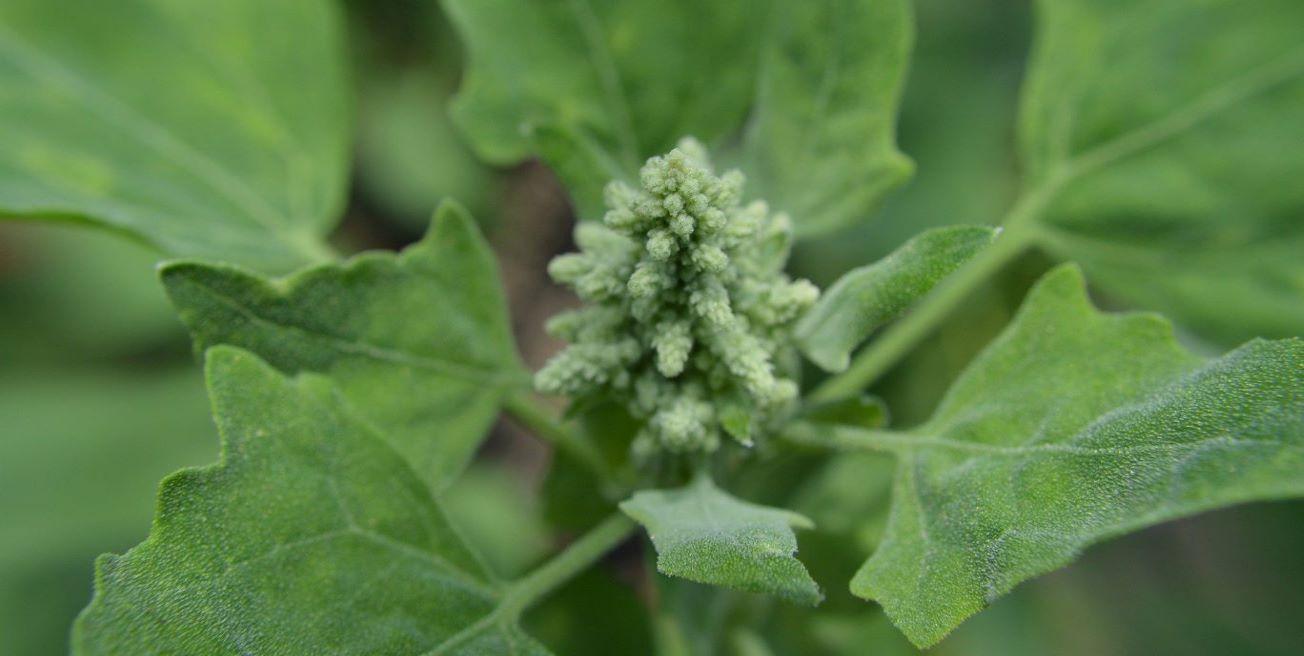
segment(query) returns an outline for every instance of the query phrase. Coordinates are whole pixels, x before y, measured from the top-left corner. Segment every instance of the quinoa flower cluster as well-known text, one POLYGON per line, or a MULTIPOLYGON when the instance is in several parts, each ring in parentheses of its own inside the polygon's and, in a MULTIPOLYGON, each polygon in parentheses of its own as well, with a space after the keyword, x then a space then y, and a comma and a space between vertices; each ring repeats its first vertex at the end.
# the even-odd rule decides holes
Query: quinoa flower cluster
POLYGON ((765 202, 740 203, 744 178, 737 170, 716 176, 700 143, 687 138, 668 154, 651 158, 640 171, 641 189, 618 181, 608 185, 605 196, 608 209, 601 224, 581 224, 575 236, 581 252, 559 256, 550 263, 549 274, 574 290, 586 305, 552 318, 548 332, 571 343, 535 376, 540 391, 582 399, 605 395, 621 401, 644 426, 634 443, 635 456, 715 451, 726 434, 747 445, 767 421, 795 399, 798 385, 776 369, 776 355, 788 346, 792 322, 817 299, 819 291, 806 280, 791 280, 782 272, 791 240, 791 223, 784 214, 770 215, 765 202))

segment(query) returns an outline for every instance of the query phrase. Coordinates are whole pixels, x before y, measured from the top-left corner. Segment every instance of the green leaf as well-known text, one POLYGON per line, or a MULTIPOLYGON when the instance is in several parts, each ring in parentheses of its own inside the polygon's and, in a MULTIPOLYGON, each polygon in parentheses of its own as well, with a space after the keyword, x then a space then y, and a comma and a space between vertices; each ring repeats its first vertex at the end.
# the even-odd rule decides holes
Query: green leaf
POLYGON ((162 483, 155 525, 148 540, 122 556, 104 555, 97 564, 96 596, 74 627, 74 649, 77 654, 392 653, 547 653, 497 612, 502 591, 449 525, 430 489, 394 449, 364 422, 352 417, 328 379, 311 374, 290 381, 249 353, 230 347, 210 349, 206 375, 223 448, 218 465, 178 472, 162 483))
POLYGON ((1135 305, 1161 310, 1204 335, 1228 344, 1256 336, 1283 337, 1304 334, 1304 187, 1297 182, 1304 167, 1304 150, 1284 145, 1304 143, 1304 44, 1298 27, 1304 23, 1304 4, 1293 0, 1249 0, 1238 2, 1058 0, 1040 2, 1037 35, 1021 112, 1022 161, 1034 184, 1050 192, 1039 230, 1042 243, 1054 253, 1081 262, 1099 287, 1135 305))
POLYGON ((745 502, 719 490, 708 477, 703 475, 684 488, 669 490, 646 490, 637 492, 619 507, 646 528, 657 550, 657 569, 664 574, 703 583, 774 594, 797 603, 815 606, 823 596, 803 565, 795 557, 797 542, 792 528, 814 528, 809 519, 792 512, 745 502))
POLYGON ((1254 341, 1221 358, 1206 361, 1179 348, 1169 324, 1153 314, 1105 315, 1090 306, 1079 269, 1066 265, 1047 275, 1031 292, 1015 322, 961 375, 930 420, 906 435, 848 427, 822 427, 825 437, 848 448, 886 449, 899 454, 892 509, 883 543, 852 580, 853 593, 877 601, 914 643, 926 647, 1022 581, 1067 564, 1089 544, 1149 525, 1232 503, 1304 495, 1304 341, 1254 341))
POLYGON ((947 276, 992 242, 998 232, 990 228, 974 226, 955 226, 928 230, 913 238, 884 259, 873 264, 855 269, 843 275, 799 321, 795 330, 798 346, 809 359, 828 371, 837 372, 847 369, 851 352, 876 329, 895 318, 947 276))
POLYGON ((340 211, 347 177, 349 105, 344 73, 341 27, 333 4, 308 0, 272 3, 250 0, 215 3, 131 0, 109 3, 84 0, 54 4, 40 0, 11 0, 0 6, 0 178, 0 216, 89 222, 142 240, 171 255, 206 257, 276 268, 327 256, 320 238, 334 225, 340 211))
POLYGON ((214 344, 229 344, 248 349, 287 373, 309 370, 330 376, 359 415, 372 423, 421 476, 440 490, 469 462, 505 397, 529 383, 515 353, 495 260, 466 212, 452 204, 442 205, 427 238, 400 254, 368 253, 340 265, 316 266, 283 279, 270 279, 233 267, 192 262, 168 263, 161 274, 167 290, 200 351, 214 344))
POLYGON ((582 217, 600 217, 602 186, 610 179, 633 177, 646 157, 666 151, 682 136, 696 136, 721 153, 724 145, 743 142, 729 160, 753 177, 747 192, 790 214, 803 235, 830 230, 863 219, 886 191, 904 182, 913 167, 894 144, 895 117, 912 35, 909 3, 902 0, 824 0, 808 2, 712 2, 633 0, 533 2, 526 0, 445 0, 445 6, 468 48, 469 68, 452 108, 454 119, 484 159, 509 165, 537 154, 550 164, 568 187, 582 217))

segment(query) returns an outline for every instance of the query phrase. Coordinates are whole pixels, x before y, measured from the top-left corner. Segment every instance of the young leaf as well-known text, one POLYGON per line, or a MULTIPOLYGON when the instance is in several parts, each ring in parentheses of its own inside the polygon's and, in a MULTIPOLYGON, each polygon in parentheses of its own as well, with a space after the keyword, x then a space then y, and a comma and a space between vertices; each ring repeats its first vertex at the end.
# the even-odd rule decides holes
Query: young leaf
POLYGON ((0 5, 0 160, 0 215, 88 222, 136 237, 172 255, 201 256, 277 268, 326 256, 320 238, 335 223, 342 202, 347 169, 349 116, 342 48, 342 31, 333 3, 300 0, 274 3, 247 0, 216 3, 128 0, 122 2, 10 0, 0 5))
POLYGON ((370 426, 351 416, 328 380, 312 374, 290 381, 246 351, 219 346, 208 353, 207 378, 223 449, 218 465, 178 472, 162 483, 157 517, 149 539, 122 556, 104 555, 97 564, 96 596, 75 625, 73 641, 76 654, 217 653, 418 653, 429 650, 451 653, 546 653, 497 612, 502 593, 448 523, 426 484, 370 426))
POLYGON ((844 371, 848 367, 850 353, 877 328, 901 314, 915 301, 930 291, 935 285, 985 247, 997 236, 997 230, 977 226, 955 226, 929 230, 919 234, 881 261, 851 271, 842 276, 803 317, 796 327, 797 344, 804 354, 822 368, 832 372, 844 371))
POLYGON ((1052 192, 1041 222, 1041 242, 1058 255, 1080 261, 1101 288, 1133 304, 1163 311, 1207 336, 1232 344, 1254 336, 1283 337, 1304 333, 1304 188, 1297 180, 1304 165, 1304 150, 1284 145, 1304 143, 1304 61, 1304 4, 1294 0, 1248 0, 1237 2, 1046 0, 1039 2, 1038 29, 1021 114, 1022 159, 1035 184, 1052 192))
POLYGON ((668 150, 679 138, 690 135, 716 146, 742 138, 745 143, 733 159, 757 181, 747 192, 791 214, 801 234, 831 230, 863 218, 882 195, 905 180, 912 167, 894 144, 895 116, 912 36, 909 3, 902 0, 825 0, 797 2, 619 0, 599 3, 581 0, 541 3, 524 0, 446 0, 445 5, 470 52, 465 81, 452 106, 454 118, 484 159, 506 165, 538 154, 558 172, 584 218, 600 217, 603 185, 610 179, 632 179, 645 158, 668 150), (744 130, 749 114, 755 120, 744 130))
POLYGON ((1079 269, 1067 265, 1051 272, 1033 289, 1015 322, 960 376, 930 421, 904 435, 847 427, 829 428, 830 439, 845 446, 892 450, 900 454, 892 510, 882 544, 851 582, 854 594, 880 602, 894 622, 919 646, 931 645, 964 620, 1024 580, 1067 564, 1086 546, 1115 535, 1204 510, 1250 500, 1304 495, 1304 341, 1254 341, 1223 357, 1208 362, 1179 348, 1169 324, 1154 315, 1104 315, 1090 306, 1079 269))
POLYGON ((822 597, 817 585, 795 557, 797 543, 792 528, 814 528, 809 520, 795 513, 745 502, 722 491, 706 476, 701 476, 684 488, 669 490, 646 490, 637 492, 619 507, 646 528, 658 553, 657 568, 661 573, 698 582, 778 595, 796 603, 816 605, 822 597))
POLYGON ((494 258, 465 211, 447 203, 438 210, 427 238, 399 254, 364 254, 342 264, 314 267, 283 279, 270 279, 233 267, 190 262, 165 264, 161 274, 166 288, 200 351, 218 343, 246 348, 287 373, 309 370, 330 376, 360 416, 371 422, 424 479, 440 490, 470 459, 498 411, 503 397, 529 384, 515 353, 494 258))

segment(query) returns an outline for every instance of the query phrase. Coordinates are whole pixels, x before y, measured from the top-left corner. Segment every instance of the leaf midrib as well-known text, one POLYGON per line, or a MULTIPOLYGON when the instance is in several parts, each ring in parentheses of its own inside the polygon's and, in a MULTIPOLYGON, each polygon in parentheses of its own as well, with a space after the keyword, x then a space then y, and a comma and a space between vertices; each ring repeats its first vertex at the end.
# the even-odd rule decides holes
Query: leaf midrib
POLYGON ((289 331, 325 341, 332 347, 345 354, 363 357, 384 362, 421 368, 439 374, 475 383, 487 383, 503 388, 515 387, 518 383, 516 372, 507 373, 503 370, 464 364, 445 359, 419 355, 382 346, 361 340, 353 340, 294 324, 281 322, 265 317, 233 297, 223 294, 212 287, 196 281, 191 281, 212 298, 251 321, 272 328, 289 331))
POLYGON ((1210 90, 1196 99, 1161 118, 1119 135, 1110 140, 1053 164, 1041 187, 1049 190, 1052 195, 1074 181, 1117 161, 1149 149, 1192 130, 1226 110, 1288 82, 1304 73, 1304 48, 1300 48, 1274 62, 1262 66, 1243 76, 1234 78, 1210 90))

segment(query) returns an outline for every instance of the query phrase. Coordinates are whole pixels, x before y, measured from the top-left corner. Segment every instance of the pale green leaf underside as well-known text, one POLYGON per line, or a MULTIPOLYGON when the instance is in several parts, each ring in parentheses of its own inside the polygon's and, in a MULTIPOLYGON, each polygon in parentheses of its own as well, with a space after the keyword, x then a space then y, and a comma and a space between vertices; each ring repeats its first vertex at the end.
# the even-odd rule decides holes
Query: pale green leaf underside
POLYGON ((199 256, 279 269, 324 256, 320 238, 335 224, 342 200, 347 175, 349 104, 344 73, 342 28, 333 4, 314 0, 201 2, 178 0, 74 1, 8 0, 0 5, 0 216, 86 221, 141 239, 172 255, 199 256))
POLYGON ((661 573, 698 582, 778 595, 793 602, 810 605, 818 603, 822 597, 818 587, 804 567, 795 557, 797 542, 792 528, 813 528, 809 520, 793 512, 749 503, 738 499, 717 488, 707 476, 701 476, 686 487, 672 490, 646 490, 638 492, 620 505, 622 510, 645 527, 657 551, 657 567, 661 573))
POLYGON ((890 520, 882 544, 852 580, 853 593, 880 602, 890 617, 918 645, 929 645, 1020 582, 1068 563, 1085 547, 1102 539, 1166 520, 1233 503, 1304 495, 1304 341, 1254 341, 1221 358, 1205 361, 1179 348, 1168 323, 1153 315, 1106 315, 1090 306, 1079 270, 1067 265, 1051 272, 1033 289, 1015 321, 957 380, 931 420, 909 433, 891 433, 847 427, 819 428, 826 438, 849 448, 888 449, 900 455, 890 520))
POLYGON ((612 178, 631 178, 645 158, 666 151, 681 137, 692 135, 715 147, 742 139, 742 148, 722 158, 752 176, 747 192, 790 214, 803 235, 830 230, 864 218, 886 191, 902 183, 912 166, 895 148, 895 118, 912 36, 909 2, 902 0, 821 0, 801 3, 740 0, 704 3, 691 0, 561 0, 543 3, 524 0, 445 0, 444 4, 467 45, 469 64, 462 89, 452 105, 453 117, 483 158, 507 165, 537 154, 550 164, 566 184, 583 218, 600 217, 602 186, 612 178))
POLYGON ((1304 334, 1304 187, 1298 183, 1304 160, 1304 54, 1304 4, 1294 0, 1196 1, 1188 0, 1042 0, 1021 114, 1022 160, 1033 179, 1056 190, 1042 218, 1041 242, 1058 255, 1081 262, 1101 288, 1138 306, 1160 310, 1205 335, 1230 344, 1255 336, 1282 337, 1304 334))
POLYGON ((180 471, 162 482, 154 527, 148 540, 122 556, 104 555, 97 564, 96 595, 73 629, 75 654, 371 654, 544 654, 543 649, 498 615, 501 586, 494 584, 448 523, 432 492, 399 455, 367 425, 352 417, 328 379, 312 374, 289 380, 247 352, 228 346, 208 351, 207 378, 223 449, 218 465, 180 471))
POLYGON ((994 229, 976 226, 955 226, 929 230, 913 238, 882 260, 846 273, 831 287, 822 294, 818 303, 802 317, 795 329, 798 346, 807 357, 826 370, 833 372, 845 370, 848 366, 850 353, 876 329, 904 312, 912 303, 928 293, 935 285, 989 244, 998 233, 994 229))
POLYGON ((499 410, 502 398, 529 383, 514 349, 496 262, 469 215, 448 203, 438 210, 432 229, 422 241, 399 254, 376 253, 362 254, 340 265, 316 266, 283 279, 270 279, 237 268, 192 262, 168 263, 160 273, 168 293, 200 350, 216 344, 231 344, 250 350, 285 372, 314 371, 331 377, 358 414, 376 426, 393 447, 438 490, 445 486, 469 461, 499 410))

